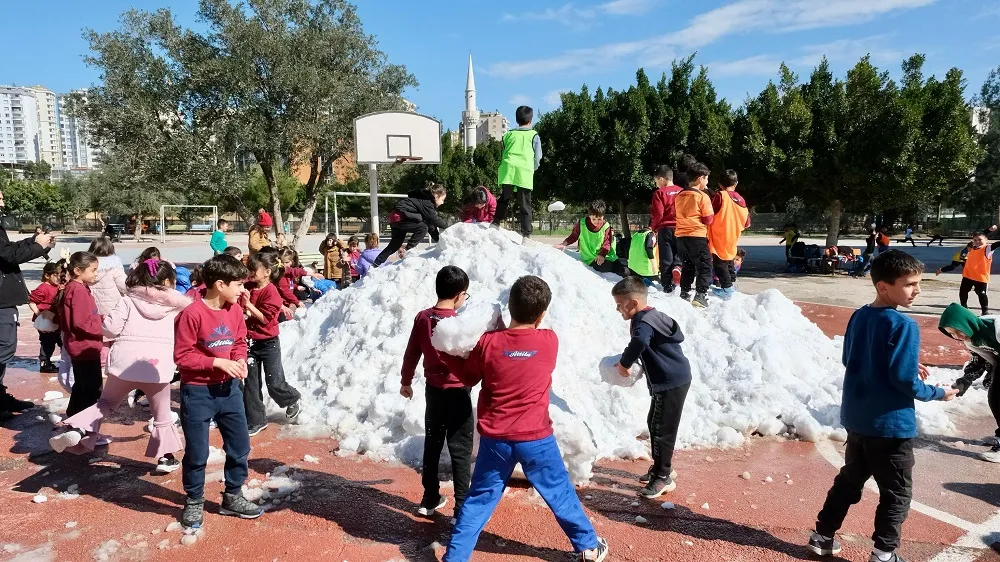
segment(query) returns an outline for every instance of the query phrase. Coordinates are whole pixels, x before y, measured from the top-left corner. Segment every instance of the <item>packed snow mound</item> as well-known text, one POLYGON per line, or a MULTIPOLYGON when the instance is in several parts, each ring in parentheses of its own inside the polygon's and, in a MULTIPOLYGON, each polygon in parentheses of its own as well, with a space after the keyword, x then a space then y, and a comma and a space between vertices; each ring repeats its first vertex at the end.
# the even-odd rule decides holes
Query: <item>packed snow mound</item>
MULTIPOLYGON (((465 355, 501 312, 509 323, 506 307, 510 287, 521 275, 538 275, 552 287, 553 300, 542 326, 556 331, 560 346, 551 394, 551 413, 555 434, 574 481, 586 481, 597 458, 648 458, 648 444, 636 438, 644 433, 649 400, 646 385, 614 386, 604 381, 599 367, 603 359, 621 353, 628 341, 629 327, 616 311, 610 292, 613 283, 564 253, 545 246, 516 244, 504 232, 481 225, 456 224, 442 233, 438 245, 378 269, 349 289, 327 293, 300 318, 282 325, 281 338, 285 371, 290 382, 303 393, 301 423, 325 425, 340 442, 341 454, 360 453, 376 458, 419 464, 423 442, 424 393, 420 367, 410 402, 399 395, 401 361, 415 314, 436 303, 434 278, 444 265, 460 266, 470 275, 470 300, 455 320, 441 322, 434 344, 465 355)), ((809 441, 843 436, 838 426, 843 372, 840 341, 828 338, 776 289, 753 296, 738 294, 729 301, 714 301, 702 311, 676 297, 652 290, 649 304, 677 319, 685 335, 683 346, 694 374, 680 426, 679 446, 734 446, 756 430, 772 435, 789 432, 809 441)), ((917 405, 922 431, 935 432, 954 429, 940 403, 917 405)))

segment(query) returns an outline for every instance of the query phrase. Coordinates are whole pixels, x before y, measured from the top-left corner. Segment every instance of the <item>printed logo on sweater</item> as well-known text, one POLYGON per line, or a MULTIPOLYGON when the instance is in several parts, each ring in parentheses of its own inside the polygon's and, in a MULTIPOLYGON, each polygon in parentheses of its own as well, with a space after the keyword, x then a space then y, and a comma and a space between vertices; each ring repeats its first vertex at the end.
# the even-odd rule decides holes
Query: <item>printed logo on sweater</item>
POLYGON ((535 356, 538 352, 535 350, 504 350, 503 354, 507 357, 513 360, 518 361, 524 361, 530 359, 535 356))
POLYGON ((232 333, 226 325, 222 325, 215 328, 209 337, 204 343, 207 348, 214 348, 219 347, 232 346, 235 341, 232 333))

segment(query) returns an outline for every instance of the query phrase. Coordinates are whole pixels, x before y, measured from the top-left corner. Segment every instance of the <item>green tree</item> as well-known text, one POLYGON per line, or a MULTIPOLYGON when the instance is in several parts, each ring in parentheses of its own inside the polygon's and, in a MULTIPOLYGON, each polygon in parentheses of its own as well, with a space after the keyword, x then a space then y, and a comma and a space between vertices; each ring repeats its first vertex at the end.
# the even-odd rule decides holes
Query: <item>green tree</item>
POLYGON ((24 167, 24 177, 28 180, 32 180, 49 181, 51 177, 51 165, 47 162, 43 160, 36 162, 28 162, 24 167))
POLYGON ((952 190, 948 197, 948 201, 962 209, 970 216, 980 216, 986 212, 993 216, 1000 203, 1000 67, 991 71, 975 100, 977 119, 986 126, 983 134, 978 136, 981 157, 975 168, 974 178, 966 185, 952 190))

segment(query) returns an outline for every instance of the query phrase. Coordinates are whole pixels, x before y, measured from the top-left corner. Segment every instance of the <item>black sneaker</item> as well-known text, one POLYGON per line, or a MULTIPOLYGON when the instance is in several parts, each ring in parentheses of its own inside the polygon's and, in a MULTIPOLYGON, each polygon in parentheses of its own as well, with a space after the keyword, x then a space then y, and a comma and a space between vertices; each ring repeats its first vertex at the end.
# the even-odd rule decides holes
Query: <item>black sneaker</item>
POLYGON ((197 499, 187 498, 180 520, 183 527, 190 529, 196 529, 201 528, 203 523, 204 503, 204 498, 197 499))
POLYGON ((669 477, 665 478, 658 477, 651 480, 639 493, 641 495, 646 498, 651 499, 656 498, 665 493, 672 491, 676 488, 676 484, 673 479, 669 477))
POLYGON ((692 305, 697 308, 707 308, 708 304, 707 297, 705 293, 697 293, 692 301, 692 305))
POLYGON ((159 458, 156 467, 156 471, 160 473, 170 473, 176 471, 181 465, 180 461, 173 457, 164 456, 159 458))
POLYGON ((298 416, 300 412, 300 404, 297 400, 296 402, 286 408, 286 419, 290 421, 294 421, 298 416))
POLYGON ((268 424, 264 422, 264 424, 253 426, 248 429, 248 433, 250 437, 255 436, 260 433, 267 428, 268 424))
MULTIPOLYGON (((638 478, 638 481, 643 484, 648 484, 651 480, 653 476, 651 467, 650 470, 646 473, 642 475, 638 478)), ((670 476, 671 480, 676 480, 678 475, 676 470, 671 469, 670 476)))
POLYGON ((59 369, 57 366, 50 362, 45 362, 40 365, 40 373, 48 373, 46 374, 58 373, 59 369))
POLYGON ((432 516, 436 511, 442 508, 447 504, 445 496, 440 496, 436 502, 424 498, 417 510, 417 514, 426 517, 432 516))
POLYGON ((881 559, 873 552, 869 558, 869 562, 905 562, 905 560, 895 552, 891 553, 890 558, 884 561, 881 559))
POLYGON ((17 413, 36 407, 34 403, 30 401, 20 400, 16 398, 8 393, 7 393, 0 397, 0 410, 17 413))
POLYGON ((579 553, 579 560, 582 562, 601 562, 608 556, 609 548, 605 539, 598 537, 598 546, 592 549, 579 553))
POLYGON ((685 301, 690 301, 691 299, 691 293, 689 292, 682 291, 680 294, 680 298, 685 301))
POLYGON ((827 538, 819 534, 814 532, 811 536, 807 546, 809 550, 818 555, 823 556, 838 555, 841 551, 841 544, 834 538, 827 538))
POLYGON ((236 494, 224 493, 221 506, 219 511, 220 515, 229 515, 236 516, 242 519, 255 519, 259 517, 263 514, 263 509, 259 506, 251 502, 244 497, 241 492, 236 494))

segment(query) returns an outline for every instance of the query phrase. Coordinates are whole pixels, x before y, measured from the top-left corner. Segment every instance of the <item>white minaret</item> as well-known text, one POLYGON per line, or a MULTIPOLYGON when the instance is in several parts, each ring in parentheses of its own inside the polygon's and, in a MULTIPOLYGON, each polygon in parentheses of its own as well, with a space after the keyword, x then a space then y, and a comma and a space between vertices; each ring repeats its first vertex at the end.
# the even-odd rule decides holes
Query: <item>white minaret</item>
POLYGON ((470 52, 469 59, 466 90, 465 95, 465 109, 463 112, 463 125, 464 147, 470 149, 475 148, 477 138, 477 128, 481 117, 476 105, 476 92, 473 69, 472 56, 470 52))

